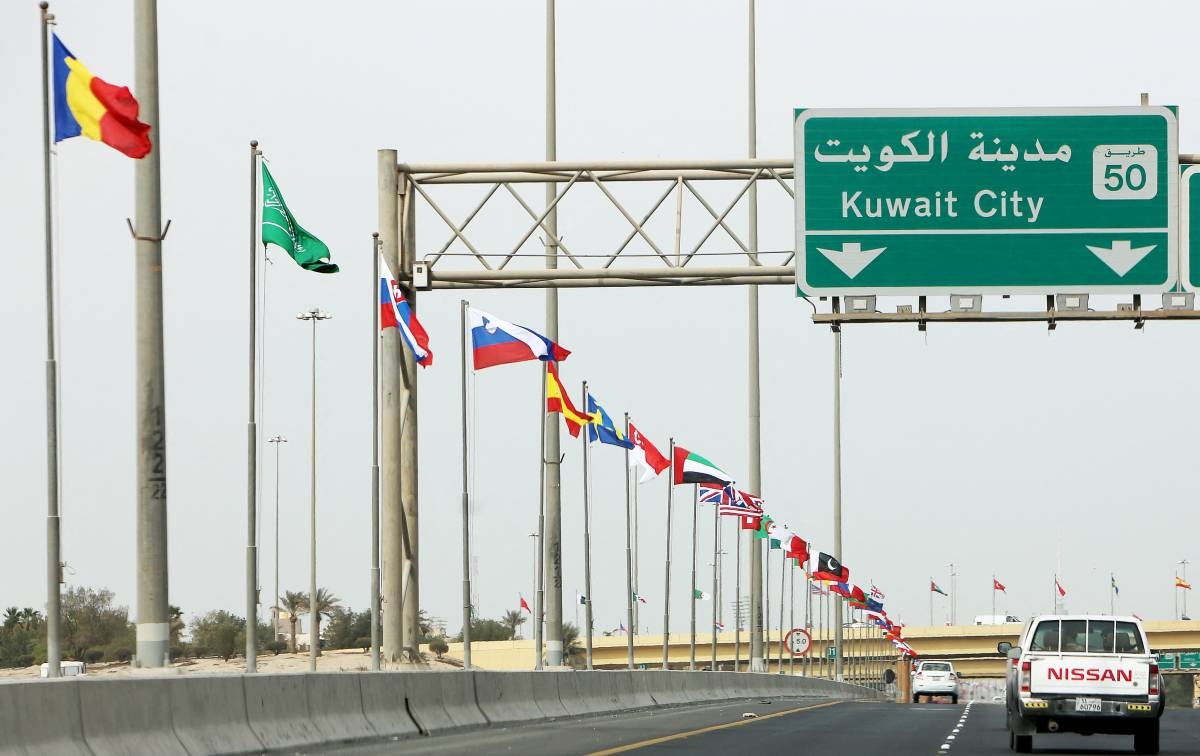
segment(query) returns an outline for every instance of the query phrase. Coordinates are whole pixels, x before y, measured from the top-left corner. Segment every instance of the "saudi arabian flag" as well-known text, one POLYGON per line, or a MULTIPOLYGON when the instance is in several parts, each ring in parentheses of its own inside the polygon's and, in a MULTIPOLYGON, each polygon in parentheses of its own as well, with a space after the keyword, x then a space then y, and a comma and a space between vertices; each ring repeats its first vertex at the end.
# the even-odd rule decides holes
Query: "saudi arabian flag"
POLYGON ((698 600, 707 600, 710 598, 709 594, 698 589, 694 589, 693 594, 694 598, 698 600))
POLYGON ((262 221, 261 232, 263 244, 272 243, 287 251, 296 263, 306 270, 321 273, 335 273, 339 271, 339 266, 329 261, 331 255, 327 246, 295 221, 265 163, 261 167, 263 184, 262 221))
POLYGON ((697 483, 717 483, 723 485, 730 485, 733 481, 732 477, 723 471, 710 461, 680 446, 675 446, 672 467, 674 485, 697 483))

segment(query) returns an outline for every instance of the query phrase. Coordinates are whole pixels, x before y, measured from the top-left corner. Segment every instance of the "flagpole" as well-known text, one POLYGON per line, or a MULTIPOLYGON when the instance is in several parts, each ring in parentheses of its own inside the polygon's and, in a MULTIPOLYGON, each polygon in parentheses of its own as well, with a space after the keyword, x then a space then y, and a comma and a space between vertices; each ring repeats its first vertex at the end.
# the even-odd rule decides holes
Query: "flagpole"
POLYGON ((931 585, 929 591, 929 623, 930 627, 934 627, 933 612, 933 586, 934 582, 931 576, 930 581, 931 585))
MULTIPOLYGON (((809 558, 805 563, 805 582, 804 595, 805 599, 804 618, 804 627, 806 631, 810 633, 810 641, 812 632, 811 617, 811 604, 812 588, 809 558)), ((804 658, 802 665, 802 673, 806 676, 810 676, 811 672, 812 643, 810 643, 810 647, 804 658)))
POLYGON ((671 460, 671 467, 669 471, 666 517, 665 581, 663 597, 664 611, 662 660, 662 670, 669 670, 669 630, 671 551, 671 513, 673 502, 674 478, 674 451, 675 445, 674 438, 670 438, 668 459, 671 460))
MULTIPOLYGON (((794 577, 795 566, 794 563, 789 571, 789 620, 790 630, 795 628, 794 577)), ((794 675, 795 667, 795 656, 789 647, 789 674, 794 675)))
MULTIPOLYGON (((590 506, 591 484, 590 462, 591 456, 589 440, 590 428, 585 428, 581 434, 583 446, 584 510, 584 569, 585 589, 584 598, 586 631, 585 635, 586 669, 593 670, 593 647, 592 643, 593 625, 591 571, 590 536, 590 506)), ((583 412, 587 414, 589 392, 587 381, 582 381, 583 401, 583 412)))
MULTIPOLYGON (((373 279, 371 352, 372 356, 372 435, 371 496, 371 566, 370 571, 371 593, 371 671, 380 671, 380 619, 381 576, 380 571, 379 447, 379 358, 380 308, 379 304, 380 272, 380 241, 378 232, 373 232, 372 237, 374 275, 373 279)), ((272 618, 273 625, 272 640, 275 639, 275 612, 273 607, 272 618)), ((276 468, 278 471, 278 442, 276 442, 276 468)))
MULTIPOLYGON (((640 589, 639 574, 639 515, 638 498, 640 483, 640 479, 632 481, 632 583, 633 593, 638 593, 640 589)), ((639 601, 632 600, 632 618, 633 624, 630 629, 630 634, 635 635, 640 632, 640 612, 639 601)), ((627 465, 627 477, 628 475, 628 463, 627 465)))
POLYGON ((546 491, 545 469, 546 437, 545 427, 546 411, 546 399, 545 394, 549 362, 543 362, 541 380, 538 393, 539 435, 540 440, 539 463, 539 478, 538 549, 536 597, 535 648, 535 670, 543 670, 544 587, 545 573, 545 525, 546 491))
POLYGON ((691 541, 691 580, 690 627, 690 646, 689 671, 695 671, 696 640, 696 604, 697 576, 696 572, 697 560, 697 529, 698 507, 698 484, 693 484, 693 499, 691 541))
POLYGON ((778 673, 783 675, 784 630, 783 625, 785 603, 785 591, 787 575, 786 550, 781 548, 780 594, 779 611, 779 635, 778 658, 778 673))
POLYGON ((249 319, 247 458, 247 528, 246 563, 246 673, 255 673, 257 669, 257 634, 256 630, 257 612, 256 568, 257 564, 257 462, 256 387, 257 331, 256 313, 257 307, 257 157, 259 153, 257 140, 250 140, 250 204, 249 283, 249 319))
POLYGON ((1114 588, 1115 584, 1115 575, 1112 573, 1110 573, 1110 616, 1114 615, 1115 592, 1114 588))
POLYGON ((765 636, 763 646, 764 672, 770 673, 770 615, 769 588, 770 584, 769 571, 770 534, 768 529, 765 535, 765 546, 763 553, 764 574, 762 595, 764 604, 763 625, 765 636))
POLYGON ((719 603, 720 599, 718 586, 719 574, 718 564, 719 560, 719 501, 714 506, 714 511, 713 578, 712 614, 711 671, 717 671, 717 627, 719 603))
POLYGON ((462 467, 462 578, 463 602, 463 669, 468 670, 472 667, 470 630, 471 618, 470 544, 469 511, 469 478, 468 397, 467 320, 468 300, 460 300, 461 399, 462 467))
POLYGON ((993 572, 992 601, 992 621, 994 624, 995 618, 996 589, 996 578, 993 572))
POLYGON ((742 530, 740 518, 735 523, 735 630, 735 661, 734 672, 741 672, 740 661, 740 643, 742 612, 742 606, 740 590, 741 582, 741 554, 742 530))
POLYGON ((47 677, 58 678, 61 674, 60 626, 61 608, 60 590, 61 572, 61 521, 59 505, 58 421, 57 372, 54 307, 53 215, 51 184, 51 159, 48 28, 54 16, 48 12, 48 2, 39 2, 41 25, 43 124, 44 220, 47 354, 45 363, 47 438, 47 573, 47 677))
MULTIPOLYGON (((629 670, 634 670, 634 634, 636 626, 634 621, 633 576, 633 566, 631 542, 632 520, 630 484, 631 480, 629 464, 629 449, 625 448, 625 503, 626 531, 625 535, 626 579, 626 600, 627 630, 626 634, 627 656, 627 666, 629 670)), ((624 431, 626 440, 630 439, 629 426, 629 414, 627 411, 624 415, 624 431)), ((585 403, 585 413, 587 408, 585 403)))

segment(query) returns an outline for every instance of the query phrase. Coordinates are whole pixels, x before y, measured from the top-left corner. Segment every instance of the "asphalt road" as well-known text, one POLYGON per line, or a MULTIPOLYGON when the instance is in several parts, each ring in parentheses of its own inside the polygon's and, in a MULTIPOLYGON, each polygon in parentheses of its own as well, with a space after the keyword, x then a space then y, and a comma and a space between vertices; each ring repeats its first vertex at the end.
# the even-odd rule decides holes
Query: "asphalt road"
MULTIPOLYGON (((463 733, 365 745, 331 751, 344 756, 370 756, 393 754, 519 753, 528 755, 637 753, 649 756, 665 754, 811 754, 821 756, 937 755, 956 756, 967 754, 985 756, 1009 753, 1003 705, 976 703, 972 705, 929 704, 905 705, 870 702, 840 702, 790 699, 764 703, 756 701, 648 711, 511 727, 494 727, 463 733), (757 718, 743 719, 742 714, 757 713, 757 718)), ((1132 736, 1035 735, 1034 753, 1087 754, 1132 753, 1132 736)), ((1169 710, 1162 720, 1161 754, 1200 755, 1200 710, 1169 710)))

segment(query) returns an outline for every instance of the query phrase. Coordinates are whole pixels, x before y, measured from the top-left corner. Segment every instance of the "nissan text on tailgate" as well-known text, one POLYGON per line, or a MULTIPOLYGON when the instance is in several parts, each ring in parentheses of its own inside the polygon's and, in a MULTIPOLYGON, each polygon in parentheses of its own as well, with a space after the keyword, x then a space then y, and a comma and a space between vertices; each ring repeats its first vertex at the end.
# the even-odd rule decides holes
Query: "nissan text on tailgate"
POLYGON ((1033 618, 1025 628, 1016 647, 1001 642, 997 649, 1008 656, 1006 702, 1010 749, 1019 752, 1030 752, 1033 734, 1066 732, 1120 734, 1133 734, 1136 753, 1157 754, 1159 747, 1159 721, 1165 702, 1156 657, 1150 652, 1144 631, 1137 618, 1094 615, 1046 615, 1033 618))

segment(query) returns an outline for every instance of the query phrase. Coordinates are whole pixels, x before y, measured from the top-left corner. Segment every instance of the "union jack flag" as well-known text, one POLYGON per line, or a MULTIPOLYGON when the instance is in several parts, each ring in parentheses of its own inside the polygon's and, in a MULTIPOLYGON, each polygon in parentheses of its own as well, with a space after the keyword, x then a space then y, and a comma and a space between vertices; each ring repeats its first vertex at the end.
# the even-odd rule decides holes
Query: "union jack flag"
POLYGON ((825 596, 829 595, 827 591, 823 590, 816 582, 810 584, 810 594, 820 596, 825 596))
POLYGON ((874 598, 878 600, 883 600, 885 597, 884 593, 877 588, 872 581, 870 589, 870 595, 874 598))
POLYGON ((698 502, 706 504, 717 504, 723 506, 733 499, 735 491, 732 485, 722 485, 718 483, 699 483, 698 502))

